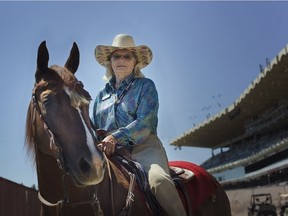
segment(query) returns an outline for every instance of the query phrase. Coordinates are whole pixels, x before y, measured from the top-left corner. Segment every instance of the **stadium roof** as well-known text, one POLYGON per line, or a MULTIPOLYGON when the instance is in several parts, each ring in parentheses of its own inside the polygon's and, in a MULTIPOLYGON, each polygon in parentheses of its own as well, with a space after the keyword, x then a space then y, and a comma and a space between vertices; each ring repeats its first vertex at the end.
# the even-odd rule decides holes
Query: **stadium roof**
POLYGON ((208 148, 214 148, 224 146, 231 140, 244 135, 245 133, 245 125, 252 119, 270 108, 271 108, 283 101, 283 102, 288 100, 288 43, 280 52, 261 72, 258 76, 233 104, 224 110, 188 131, 178 138, 172 141, 170 145, 181 146, 188 146, 208 148))

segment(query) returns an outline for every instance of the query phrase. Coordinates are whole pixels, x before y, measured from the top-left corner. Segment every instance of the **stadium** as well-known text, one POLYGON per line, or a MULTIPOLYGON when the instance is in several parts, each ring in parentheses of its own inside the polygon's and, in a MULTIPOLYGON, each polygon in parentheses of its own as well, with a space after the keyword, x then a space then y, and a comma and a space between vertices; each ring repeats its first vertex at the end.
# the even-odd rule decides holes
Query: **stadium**
POLYGON ((266 66, 264 69, 260 64, 260 72, 257 77, 231 106, 222 111, 186 132, 178 138, 171 142, 170 144, 178 147, 185 146, 206 148, 210 148, 212 153, 210 158, 200 165, 214 175, 225 189, 245 188, 275 184, 280 184, 285 185, 288 180, 288 77, 288 45, 286 45, 272 61, 266 60, 266 66))

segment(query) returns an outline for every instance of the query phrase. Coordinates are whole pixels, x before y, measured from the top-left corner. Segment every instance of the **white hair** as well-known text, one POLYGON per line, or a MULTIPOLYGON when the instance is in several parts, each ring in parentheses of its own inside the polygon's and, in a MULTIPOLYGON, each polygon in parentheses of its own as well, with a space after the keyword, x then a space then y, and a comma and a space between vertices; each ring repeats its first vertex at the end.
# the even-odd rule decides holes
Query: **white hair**
MULTIPOLYGON (((105 62, 106 66, 106 71, 104 76, 103 79, 107 82, 111 79, 114 74, 114 72, 112 68, 111 63, 110 61, 107 61, 105 62)), ((133 71, 135 75, 135 77, 145 77, 143 73, 141 71, 137 63, 134 67, 133 71)))

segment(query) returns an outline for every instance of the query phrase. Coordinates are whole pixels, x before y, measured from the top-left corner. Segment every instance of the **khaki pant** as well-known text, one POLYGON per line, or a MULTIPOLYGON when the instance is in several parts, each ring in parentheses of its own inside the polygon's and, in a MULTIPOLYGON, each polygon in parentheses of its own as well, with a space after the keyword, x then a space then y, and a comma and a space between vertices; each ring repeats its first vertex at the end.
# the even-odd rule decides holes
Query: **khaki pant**
POLYGON ((162 207, 165 211, 168 216, 186 216, 186 213, 181 201, 174 183, 169 174, 168 159, 164 148, 158 136, 154 135, 150 135, 145 141, 144 143, 134 146, 132 153, 132 158, 144 166, 144 169, 147 171, 149 184, 152 192, 155 196, 157 200, 162 207))

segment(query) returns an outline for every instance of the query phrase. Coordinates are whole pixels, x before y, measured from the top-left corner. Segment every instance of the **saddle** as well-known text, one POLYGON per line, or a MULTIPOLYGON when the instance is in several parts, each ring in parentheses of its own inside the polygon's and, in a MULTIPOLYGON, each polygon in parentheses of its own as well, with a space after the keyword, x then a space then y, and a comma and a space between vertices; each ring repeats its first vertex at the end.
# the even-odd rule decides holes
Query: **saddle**
MULTIPOLYGON (((133 173, 135 176, 137 185, 142 193, 145 200, 144 200, 148 209, 150 210, 151 214, 157 216, 161 216, 163 212, 160 205, 151 191, 149 185, 147 174, 142 165, 135 161, 130 158, 128 154, 122 151, 120 154, 117 150, 115 157, 117 161, 116 162, 121 168, 122 172, 126 172, 123 174, 127 175, 127 173, 133 173)), ((185 183, 193 179, 194 175, 193 171, 175 166, 170 166, 170 175, 178 191, 181 190, 181 192, 184 196, 185 201, 184 206, 186 207, 187 215, 192 215, 191 198, 188 190, 185 185, 185 183)))
MULTIPOLYGON (((152 215, 157 216, 161 216, 163 211, 160 205, 151 191, 149 185, 147 174, 142 165, 135 161, 131 159, 131 155, 129 151, 124 148, 117 148, 115 152, 115 157, 111 157, 110 159, 116 166, 120 167, 120 169, 125 176, 130 176, 131 172, 136 178, 136 182, 139 188, 142 193, 147 207, 150 211, 152 215), (116 158, 116 160, 113 159, 116 158)), ((181 198, 182 202, 186 209, 188 216, 191 216, 193 210, 191 206, 191 199, 189 191, 186 186, 188 182, 192 180, 195 174, 190 170, 176 166, 178 165, 169 165, 170 171, 170 175, 179 193, 182 193, 181 198)), ((98 140, 103 140, 107 133, 105 130, 101 130, 97 129, 96 133, 98 140)))

